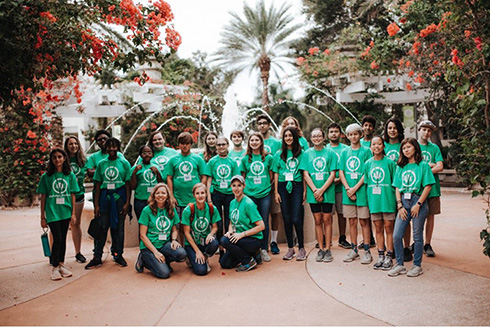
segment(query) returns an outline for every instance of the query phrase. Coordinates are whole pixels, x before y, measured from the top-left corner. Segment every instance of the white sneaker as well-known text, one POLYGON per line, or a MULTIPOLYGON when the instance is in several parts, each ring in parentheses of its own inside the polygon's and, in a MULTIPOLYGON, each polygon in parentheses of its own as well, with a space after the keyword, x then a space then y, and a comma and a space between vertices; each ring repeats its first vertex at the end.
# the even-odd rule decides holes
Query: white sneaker
POLYGON ((62 278, 61 273, 60 275, 59 267, 54 267, 52 268, 51 279, 54 280, 61 280, 62 278))
POLYGON ((208 261, 206 261, 207 271, 207 273, 211 272, 211 266, 210 266, 208 261))
POLYGON ((262 260, 265 262, 270 262, 271 260, 271 258, 268 253, 267 250, 263 249, 261 251, 262 260))
POLYGON ((72 276, 72 272, 62 265, 60 265, 59 268, 60 275, 64 278, 67 278, 72 276))
POLYGON ((416 277, 424 273, 421 267, 416 265, 413 265, 410 269, 407 274, 408 277, 416 277))
POLYGON ((370 264, 372 261, 372 257, 370 251, 364 251, 363 255, 361 259, 361 264, 370 264))
POLYGON ((388 273, 388 276, 393 277, 397 276, 401 274, 406 274, 407 272, 406 268, 402 265, 398 265, 397 263, 388 273))
POLYGON ((343 261, 346 262, 350 262, 354 261, 354 260, 359 258, 359 254, 355 251, 352 248, 351 251, 344 257, 343 261))

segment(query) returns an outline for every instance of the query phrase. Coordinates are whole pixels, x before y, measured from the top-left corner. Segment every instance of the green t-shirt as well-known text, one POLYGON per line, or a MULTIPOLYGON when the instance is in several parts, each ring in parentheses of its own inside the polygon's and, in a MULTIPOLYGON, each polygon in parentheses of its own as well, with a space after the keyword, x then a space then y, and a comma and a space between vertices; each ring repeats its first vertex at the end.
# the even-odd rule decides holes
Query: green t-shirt
MULTIPOLYGON (((342 150, 348 147, 348 146, 342 143, 339 143, 339 145, 333 148, 329 142, 326 147, 331 150, 336 154, 338 159, 338 162, 337 166, 340 167, 340 157, 342 150)), ((341 193, 343 189, 343 186, 341 182, 338 183, 340 184, 336 184, 335 187, 335 193, 341 193)), ((337 170, 336 174, 336 178, 339 178, 339 171, 337 170)))
POLYGON ((304 152, 305 151, 309 149, 309 145, 308 142, 305 137, 301 136, 300 138, 299 136, 299 142, 304 152))
MULTIPOLYGON (((90 155, 90 156, 87 160, 86 164, 85 166, 87 170, 90 169, 96 169, 98 164, 104 159, 108 158, 108 154, 107 153, 103 154, 100 150, 90 155)), ((120 152, 118 152, 117 155, 120 158, 125 158, 123 154, 120 152)))
MULTIPOLYGON (((174 212, 173 219, 169 217, 166 209, 157 209, 157 213, 154 215, 149 205, 143 209, 140 217, 137 223, 148 227, 147 235, 150 241, 155 247, 155 248, 159 249, 167 242, 171 240, 171 235, 172 227, 180 222, 179 217, 175 209, 174 208, 174 212)), ((140 239, 140 249, 147 248, 140 239)))
MULTIPOLYGON (((423 145, 419 143, 424 161, 428 163, 432 163, 443 162, 442 154, 440 148, 435 144, 429 141, 427 145, 423 145)), ((433 185, 428 197, 441 197, 440 185, 439 174, 434 175, 435 180, 435 184, 433 185)))
POLYGON ((268 154, 264 157, 264 161, 262 161, 262 156, 252 154, 252 159, 250 163, 248 155, 243 158, 242 159, 240 167, 241 172, 245 173, 245 185, 244 193, 248 196, 256 198, 263 198, 270 194, 271 188, 270 172, 272 169, 273 159, 272 155, 268 154))
POLYGON ((173 192, 179 206, 185 206, 195 200, 192 193, 192 189, 194 185, 201 182, 201 177, 204 173, 206 164, 201 156, 193 153, 186 156, 184 156, 180 153, 170 159, 166 167, 166 172, 164 175, 173 177, 173 192))
POLYGON ((270 138, 264 139, 264 147, 265 151, 274 156, 276 152, 280 149, 281 149, 282 144, 280 140, 274 137, 270 136, 268 137, 270 138))
MULTIPOLYGON (((159 167, 155 164, 150 162, 151 163, 147 165, 143 163, 139 164, 143 167, 138 171, 136 172, 137 186, 134 194, 134 198, 140 200, 148 200, 150 194, 154 187, 158 182, 157 176, 151 169, 151 167, 159 167)), ((131 170, 131 175, 135 171, 136 167, 135 165, 131 170)))
POLYGON ((211 192, 215 190, 220 192, 224 194, 232 194, 231 185, 231 178, 239 173, 238 167, 235 161, 231 158, 227 157, 223 158, 217 155, 210 159, 206 166, 204 171, 204 175, 212 177, 211 192))
POLYGON ((427 185, 432 185, 435 183, 434 174, 433 176, 430 166, 425 162, 423 161, 418 164, 414 163, 410 163, 403 167, 397 166, 395 177, 393 182, 393 186, 399 189, 400 193, 414 193, 420 196, 427 185))
MULTIPOLYGON (((299 169, 308 172, 314 184, 317 188, 321 188, 325 183, 329 177, 331 172, 338 170, 338 159, 335 153, 331 150, 327 148, 323 148, 322 150, 318 151, 313 148, 311 148, 303 153, 299 169)), ((333 182, 324 193, 322 203, 335 203, 335 187, 333 182)), ((319 203, 315 200, 313 192, 308 185, 307 188, 306 199, 307 203, 319 203)))
POLYGON ((367 141, 363 138, 361 138, 360 141, 361 145, 367 147, 369 149, 371 145, 371 141, 367 141))
POLYGON ((364 169, 364 182, 367 187, 367 194, 369 210, 372 213, 392 213, 396 212, 396 197, 394 188, 392 187, 393 179, 397 166, 393 161, 386 156, 385 156, 380 160, 375 160, 373 157, 366 161, 364 169))
POLYGON ((61 172, 56 172, 50 176, 46 173, 43 174, 37 188, 36 193, 46 195, 45 214, 47 223, 50 223, 71 218, 73 209, 72 206, 71 194, 77 194, 79 191, 79 187, 75 176, 72 171, 67 175, 65 175, 61 172))
MULTIPOLYGON (((365 162, 372 156, 371 151, 367 147, 361 146, 359 149, 353 150, 352 147, 348 147, 343 150, 341 154, 339 169, 343 171, 348 184, 351 187, 355 186, 363 176, 365 162)), ((348 198, 345 188, 343 190, 343 204, 348 205, 367 206, 366 184, 363 184, 356 193, 356 201, 353 201, 348 198)))
MULTIPOLYGON (((128 161, 123 157, 122 158, 118 156, 115 160, 104 159, 98 163, 93 179, 93 180, 97 182, 101 182, 101 189, 114 190, 119 188, 125 185, 125 183, 129 181, 131 177, 131 167, 128 161)), ((114 199, 117 200, 119 199, 119 195, 114 193, 114 199)))
POLYGON ((86 169, 86 164, 82 167, 79 166, 78 162, 76 157, 70 157, 70 165, 73 173, 75 174, 79 188, 79 192, 78 192, 74 195, 77 197, 84 195, 85 191, 84 181, 85 177, 86 169))
POLYGON ((299 168, 300 163, 302 158, 303 152, 296 158, 294 158, 291 150, 287 150, 287 162, 284 162, 280 156, 282 151, 277 151, 274 157, 273 164, 272 168, 273 172, 278 174, 278 181, 281 182, 289 181, 302 182, 302 173, 299 168))
MULTIPOLYGON (((199 245, 204 245, 207 235, 211 232, 212 224, 216 223, 221 220, 221 218, 216 207, 212 206, 214 207, 213 217, 210 217, 210 212, 208 203, 205 204, 204 210, 199 210, 196 203, 194 201, 194 218, 191 226, 191 234, 195 243, 199 245)), ((188 226, 190 225, 191 210, 189 204, 184 210, 182 214, 182 220, 181 224, 188 226)), ((187 246, 189 243, 186 238, 185 243, 187 246)))
POLYGON ((246 153, 246 149, 241 150, 243 151, 236 152, 232 150, 229 153, 229 157, 234 160, 237 164, 238 167, 240 167, 241 161, 243 157, 244 157, 246 153))
POLYGON ((385 152, 386 156, 394 162, 397 163, 397 162, 399 158, 400 150, 400 145, 402 144, 398 143, 392 144, 385 142, 385 152))
MULTIPOLYGON (((153 157, 150 162, 155 165, 159 170, 161 174, 163 179, 165 180, 166 176, 163 175, 166 165, 170 159, 172 157, 178 154, 178 151, 175 150, 171 148, 165 147, 160 151, 155 151, 153 157)), ((142 163, 142 159, 143 158, 139 157, 135 165, 135 166, 142 163)))
MULTIPOLYGON (((239 233, 243 232, 255 227, 255 222, 262 220, 262 219, 255 203, 248 197, 245 194, 240 202, 235 199, 231 201, 230 206, 230 222, 232 226, 234 232, 239 233)), ((262 239, 263 235, 262 231, 254 235, 251 235, 252 238, 262 239)))

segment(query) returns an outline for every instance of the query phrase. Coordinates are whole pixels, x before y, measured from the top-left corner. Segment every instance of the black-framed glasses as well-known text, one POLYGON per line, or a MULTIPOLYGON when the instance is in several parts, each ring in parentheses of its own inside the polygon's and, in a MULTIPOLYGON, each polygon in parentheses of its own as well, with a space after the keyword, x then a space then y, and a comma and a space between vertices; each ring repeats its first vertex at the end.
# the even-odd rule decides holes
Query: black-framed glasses
POLYGON ((269 125, 269 122, 265 121, 260 121, 262 122, 258 122, 257 125, 269 125))
POLYGON ((216 146, 227 146, 227 144, 225 143, 217 143, 216 146))

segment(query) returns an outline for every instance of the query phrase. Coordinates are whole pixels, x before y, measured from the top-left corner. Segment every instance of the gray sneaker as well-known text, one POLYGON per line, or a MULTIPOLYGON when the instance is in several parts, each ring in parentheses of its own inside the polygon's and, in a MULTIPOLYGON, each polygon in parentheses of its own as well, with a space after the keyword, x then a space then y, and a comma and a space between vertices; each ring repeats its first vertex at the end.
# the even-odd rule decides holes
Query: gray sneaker
POLYGON ((324 251, 320 249, 318 252, 315 260, 317 261, 315 262, 322 262, 324 258, 325 254, 325 251, 324 251))
POLYGON ((270 262, 271 260, 271 258, 268 253, 267 250, 263 249, 261 251, 262 260, 265 262, 270 262))
POLYGON ((407 272, 406 268, 402 265, 398 265, 397 263, 388 273, 388 276, 393 277, 397 276, 401 274, 406 274, 407 272))
POLYGON ((410 269, 407 274, 408 277, 416 277, 424 273, 421 267, 419 266, 413 265, 410 269))
POLYGON ((364 252, 361 259, 361 264, 370 264, 372 261, 373 260, 370 251, 364 251, 364 252))
POLYGON ((332 250, 326 250, 325 253, 323 260, 323 262, 331 262, 333 261, 333 257, 331 251, 332 250))
POLYGON ((380 270, 382 267, 384 262, 385 256, 383 255, 379 255, 378 258, 377 262, 373 265, 373 269, 378 270, 380 270))
POLYGON ((304 248, 300 248, 302 249, 299 249, 298 255, 296 256, 296 260, 299 261, 305 261, 307 258, 306 250, 304 248))
POLYGON ((289 248, 287 252, 283 257, 283 260, 292 260, 294 258, 295 254, 295 252, 293 248, 289 248))
POLYGON ((386 255, 383 262, 382 266, 382 270, 387 271, 392 269, 393 265, 393 261, 391 257, 387 255, 386 255))
POLYGON ((351 251, 344 257, 343 261, 346 262, 350 262, 354 261, 354 260, 359 258, 359 254, 355 251, 352 248, 351 251))

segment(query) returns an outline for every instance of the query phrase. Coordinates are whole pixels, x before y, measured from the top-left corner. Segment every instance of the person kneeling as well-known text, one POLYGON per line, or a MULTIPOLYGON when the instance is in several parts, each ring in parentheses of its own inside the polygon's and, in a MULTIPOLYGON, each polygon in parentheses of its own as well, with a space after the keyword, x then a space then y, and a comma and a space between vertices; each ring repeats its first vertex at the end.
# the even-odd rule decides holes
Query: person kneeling
POLYGON ((231 180, 231 186, 235 198, 230 204, 230 223, 228 231, 220 240, 222 246, 226 249, 226 253, 220 258, 220 264, 223 269, 231 269, 237 267, 235 271, 248 271, 254 268, 257 264, 262 262, 260 255, 260 247, 263 236, 262 232, 265 227, 264 223, 254 202, 243 193, 245 186, 244 178, 240 175, 234 175, 231 180))
POLYGON ((143 209, 139 219, 140 233, 140 250, 135 266, 137 272, 142 273, 145 268, 149 269, 156 277, 164 279, 169 278, 172 271, 170 263, 174 261, 181 261, 186 257, 186 253, 177 240, 178 232, 177 225, 179 222, 179 218, 175 209, 175 204, 171 198, 169 189, 167 185, 163 183, 159 183, 153 189, 148 200, 148 205, 143 209))
POLYGON ((196 202, 191 203, 184 209, 182 217, 182 225, 186 239, 185 244, 185 250, 189 259, 189 263, 195 274, 202 276, 207 274, 211 269, 209 265, 208 258, 214 255, 218 248, 219 244, 216 235, 218 228, 217 222, 221 220, 218 211, 214 205, 210 203, 206 203, 207 189, 203 183, 199 183, 193 186, 193 194, 196 202))

